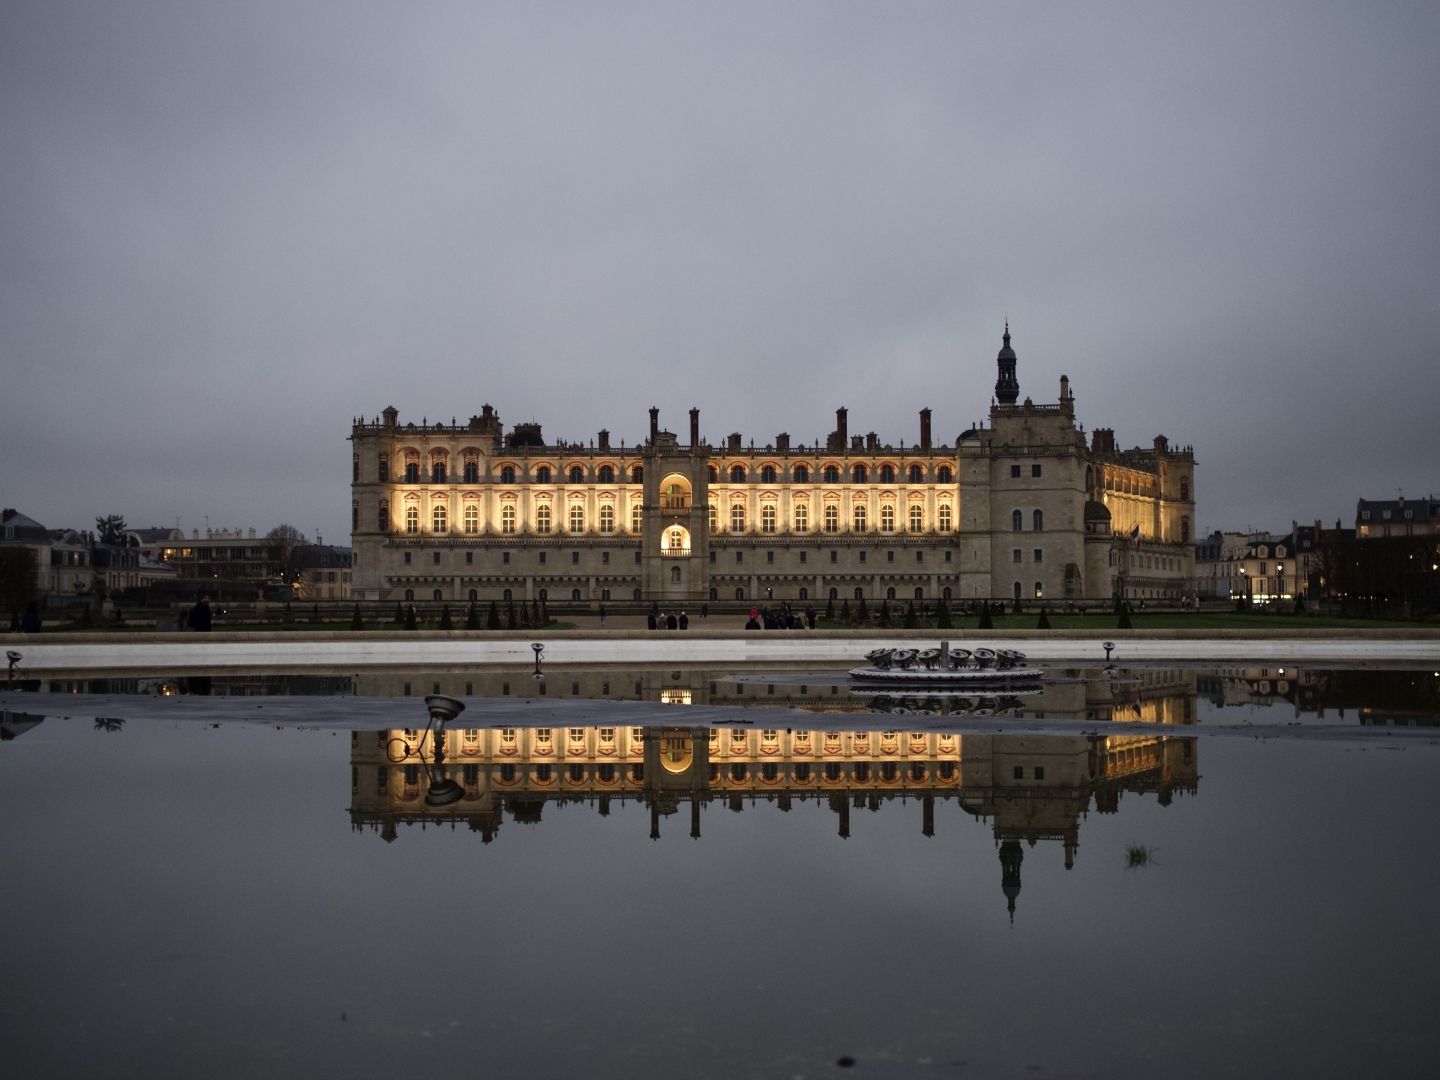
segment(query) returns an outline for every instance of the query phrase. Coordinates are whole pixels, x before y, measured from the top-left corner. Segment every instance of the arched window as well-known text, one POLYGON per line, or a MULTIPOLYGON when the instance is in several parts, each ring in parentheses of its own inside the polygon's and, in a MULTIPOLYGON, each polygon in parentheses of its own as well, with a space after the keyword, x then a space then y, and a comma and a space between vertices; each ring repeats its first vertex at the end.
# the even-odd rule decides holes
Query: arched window
POLYGON ((918 601, 923 600, 923 588, 918 586, 914 589, 914 599, 918 601))
POLYGON ((410 483, 419 483, 419 472, 420 467, 418 462, 407 462, 405 466, 405 482, 410 483))
POLYGON ((839 483, 839 470, 837 466, 829 465, 823 469, 823 479, 826 484, 839 483))
POLYGON ((584 473, 581 466, 575 465, 570 468, 568 475, 569 482, 573 484, 582 483, 584 479, 584 473))
POLYGON ((360 510, 358 501, 352 501, 352 532, 359 531, 360 514, 360 510))
POLYGON ((360 478, 360 458, 357 452, 352 455, 352 482, 359 482, 360 478))
POLYGON ((571 601, 581 601, 581 590, 575 587, 571 592, 571 601))
POLYGON ((793 470, 793 478, 796 483, 809 483, 809 471, 807 466, 803 464, 797 464, 793 470))
POLYGON ((881 511, 881 520, 880 525, 881 531, 886 533, 893 532, 895 528, 895 508, 893 504, 882 504, 881 511))
POLYGON ((718 468, 712 464, 708 468, 708 477, 710 482, 714 483, 718 482, 719 476, 718 468))
POLYGON ((909 531, 913 533, 918 533, 923 531, 923 506, 917 503, 909 506, 909 531))
POLYGON ((1190 522, 1188 517, 1182 517, 1181 522, 1181 543, 1187 543, 1190 541, 1190 522))
POLYGON ((551 532, 552 524, 552 512, 549 503, 542 503, 537 506, 535 512, 537 533, 547 534, 551 532))
POLYGON ((896 590, 893 586, 886 589, 886 600, 896 600, 896 590))
POLYGON ((808 599, 808 588, 802 585, 799 590, 798 599, 803 601, 808 599))
POLYGON ((512 534, 516 532, 517 518, 516 506, 512 504, 507 504, 502 507, 501 514, 501 533, 512 534))
POLYGON ((833 587, 829 589, 828 598, 833 601, 839 598, 838 592, 837 588, 833 587))
POLYGON ((768 484, 775 483, 777 478, 777 472, 774 466, 766 465, 761 469, 761 481, 768 484))
POLYGON ((405 589, 404 598, 407 602, 413 602, 414 598, 414 589, 405 589))
POLYGON ((552 473, 550 467, 545 465, 539 465, 536 470, 536 483, 547 484, 551 482, 552 473))
POLYGON ((855 587, 853 595, 855 600, 860 600, 864 598, 863 587, 859 586, 855 587))
POLYGON ((732 504, 730 510, 730 530, 733 532, 743 532, 745 528, 746 517, 744 504, 739 502, 732 504))
POLYGON ((637 534, 641 533, 643 529, 643 504, 634 501, 631 505, 631 518, 630 531, 637 534))
POLYGON ((808 532, 808 506, 803 503, 795 505, 793 512, 793 528, 796 533, 804 533, 808 532))
POLYGON ((937 469, 936 476, 937 483, 948 483, 952 482, 953 474, 949 466, 943 465, 937 469))
POLYGON ((1179 497, 1181 501, 1189 501, 1189 485, 1187 479, 1181 479, 1179 483, 1179 497))
POLYGON ((506 465, 501 467, 499 479, 502 484, 511 484, 515 483, 516 477, 516 468, 512 465, 506 465))
POLYGON ((609 601, 611 598, 611 590, 607 587, 601 589, 600 599, 603 601, 609 601))
POLYGON ((585 517, 583 504, 575 503, 569 507, 569 532, 572 534, 579 534, 584 532, 585 526, 585 517))
POLYGON ((388 532, 390 528, 389 505, 387 500, 381 499, 377 508, 377 527, 380 532, 388 532))
POLYGON ((737 586, 735 590, 735 600, 743 600, 745 599, 743 586, 737 586))
POLYGON ((474 589, 470 589, 468 592, 468 599, 472 604, 478 600, 478 590, 474 589))
POLYGON ((718 600, 718 589, 712 586, 709 591, 709 598, 712 602, 718 600))
POLYGON ((509 601, 513 599, 512 589, 507 588, 503 590, 502 597, 503 600, 509 601))
POLYGON ((432 595, 432 599, 437 602, 441 601, 443 598, 442 591, 439 589, 434 589, 432 595))
POLYGON ((637 587, 632 590, 632 600, 639 602, 642 598, 642 593, 641 589, 637 587))
POLYGON ((878 469, 880 483, 893 483, 895 480, 896 472, 894 466, 888 463, 883 465, 878 469))
POLYGON ((743 465, 737 464, 730 469, 729 475, 731 482, 743 482, 746 477, 746 472, 743 465))
POLYGON ((643 467, 636 465, 631 472, 631 482, 638 484, 643 482, 643 476, 644 472, 643 467))
POLYGON ((446 483, 446 466, 444 462, 440 461, 436 461, 432 463, 431 478, 433 483, 446 483))
POLYGON ((478 506, 474 503, 465 503, 463 510, 463 531, 468 534, 474 534, 478 532, 479 514, 478 506))
POLYGON ((681 584, 681 568, 678 566, 672 566, 670 574, 672 584, 681 584))
POLYGON ((478 462, 473 460, 466 460, 463 466, 463 480, 467 483, 477 483, 479 478, 478 475, 478 462))
POLYGON ((1013 582, 1013 598, 1017 601, 1021 599, 1022 591, 1022 584, 1018 581, 1013 582))
POLYGON ((1034 531, 1042 531, 1044 527, 1044 516, 1042 510, 1037 509, 1033 511, 1032 519, 1034 531))
POLYGON ((718 531, 718 508, 714 503, 710 503, 708 509, 708 525, 709 531, 713 533, 718 531))
POLYGON ((855 483, 863 483, 867 482, 868 476, 868 468, 862 463, 858 463, 852 467, 852 481, 855 483))
POLYGON ((419 532, 419 517, 418 506, 410 504, 406 506, 405 515, 405 531, 410 534, 415 534, 419 532))
POLYGON ((912 464, 908 470, 908 478, 910 483, 919 483, 923 482, 924 472, 923 467, 918 464, 912 464))
POLYGON ((824 508, 823 523, 823 531, 827 533, 834 533, 838 532, 838 527, 839 511, 838 504, 832 503, 827 503, 824 508))
POLYGON ((1017 509, 1012 512, 1012 531, 1021 531, 1023 527, 1023 515, 1021 510, 1017 509))
POLYGON ((941 504, 937 509, 937 526, 939 531, 946 534, 952 530, 952 512, 951 507, 947 504, 941 504))
POLYGON ((1040 581, 1035 581, 1033 589, 1035 599, 1042 599, 1044 595, 1043 583, 1040 581))
POLYGON ((445 504, 435 504, 432 508, 432 533, 441 534, 448 532, 448 512, 445 504))
POLYGON ((599 508, 599 528, 601 533, 613 533, 615 530, 615 511, 613 505, 605 504, 599 508))
POLYGON ((600 483, 609 484, 614 482, 615 473, 613 467, 607 464, 599 467, 596 480, 600 483))
POLYGON ((853 507, 852 526, 853 532, 865 532, 867 525, 867 510, 865 504, 857 504, 853 507))
POLYGON ((538 598, 542 603, 548 600, 548 589, 544 588, 540 588, 538 591, 538 598))
POLYGON ((774 533, 776 530, 776 506, 770 503, 762 504, 761 513, 761 531, 764 533, 774 533))
POLYGON ((388 482, 389 477, 388 458, 381 457, 378 462, 378 480, 381 482, 388 482))
POLYGON ((952 598, 952 590, 950 586, 945 586, 942 591, 942 596, 948 603, 952 598))

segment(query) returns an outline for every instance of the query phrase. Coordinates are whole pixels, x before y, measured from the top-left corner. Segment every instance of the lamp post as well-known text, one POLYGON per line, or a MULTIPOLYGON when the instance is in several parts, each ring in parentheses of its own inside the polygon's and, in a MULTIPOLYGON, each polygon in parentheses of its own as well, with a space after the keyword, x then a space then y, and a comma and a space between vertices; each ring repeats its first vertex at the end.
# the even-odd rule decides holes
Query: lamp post
MULTIPOLYGON (((448 806, 460 800, 464 793, 460 785, 443 774, 445 724, 459 715, 466 708, 462 701, 443 695, 429 695, 424 700, 430 716, 430 728, 434 729, 433 769, 426 767, 429 783, 425 798, 426 805, 432 807, 448 806)), ((424 762, 422 739, 421 760, 423 766, 424 762)))

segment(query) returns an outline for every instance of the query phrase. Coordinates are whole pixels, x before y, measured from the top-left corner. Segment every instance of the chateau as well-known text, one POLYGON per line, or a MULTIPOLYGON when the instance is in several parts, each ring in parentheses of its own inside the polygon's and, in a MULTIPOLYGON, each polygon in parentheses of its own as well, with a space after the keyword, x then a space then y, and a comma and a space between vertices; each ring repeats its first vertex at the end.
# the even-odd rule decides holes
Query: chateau
POLYGON ((793 444, 787 432, 759 447, 732 433, 720 446, 701 441, 699 409, 690 409, 688 441, 661 427, 658 409, 650 408, 648 438, 640 445, 615 447, 604 429, 590 445, 544 441, 539 424, 517 424, 508 433, 490 404, 464 424, 401 423, 396 408, 352 423, 352 594, 360 600, 580 603, 636 602, 695 609, 706 603, 740 604, 912 601, 1020 600, 1029 605, 1134 598, 1178 599, 1193 594, 1194 455, 1157 435, 1150 447, 1117 451, 1113 429, 1096 429, 1087 443, 1065 375, 1054 404, 1019 400, 1017 361, 1006 326, 988 423, 965 431, 953 442, 934 442, 929 408, 921 409, 916 443, 883 445, 874 433, 851 436, 844 407, 823 444, 793 444))

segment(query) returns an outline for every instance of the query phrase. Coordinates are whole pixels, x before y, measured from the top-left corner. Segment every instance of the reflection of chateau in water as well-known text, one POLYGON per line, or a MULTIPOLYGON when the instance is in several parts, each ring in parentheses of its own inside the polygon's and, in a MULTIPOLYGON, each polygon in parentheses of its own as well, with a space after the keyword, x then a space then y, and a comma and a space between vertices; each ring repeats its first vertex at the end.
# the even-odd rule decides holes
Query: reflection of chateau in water
POLYGON ((823 801, 834 815, 838 835, 849 837, 852 811, 915 813, 924 836, 934 835, 936 801, 954 800, 973 816, 991 823, 1002 867, 1002 884, 1013 913, 1025 843, 1057 842, 1068 869, 1077 858, 1080 819, 1090 810, 1114 814, 1124 793, 1155 795, 1162 806, 1198 787, 1195 738, 1134 736, 968 735, 939 731, 836 731, 748 727, 606 727, 451 729, 444 733, 444 772, 464 788, 462 801, 441 809, 426 807, 427 763, 434 760, 434 738, 415 728, 352 732, 352 825, 394 842, 402 825, 465 824, 488 844, 499 834, 505 814, 518 823, 540 823, 546 803, 581 803, 606 816, 615 802, 637 801, 649 809, 650 837, 659 838, 665 819, 688 809, 689 834, 699 839, 704 811, 717 807, 738 812, 762 802, 784 812, 807 800, 823 801))

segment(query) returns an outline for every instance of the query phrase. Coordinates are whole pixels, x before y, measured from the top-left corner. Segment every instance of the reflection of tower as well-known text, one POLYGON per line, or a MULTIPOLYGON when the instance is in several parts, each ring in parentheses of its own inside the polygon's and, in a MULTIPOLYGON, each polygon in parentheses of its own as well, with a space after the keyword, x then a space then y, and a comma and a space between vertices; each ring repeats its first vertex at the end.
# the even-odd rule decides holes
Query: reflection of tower
POLYGON ((1019 840, 1009 839, 1000 843, 999 856, 1002 868, 1002 890, 1008 901, 1008 909, 1012 924, 1014 919, 1015 903, 1021 888, 1020 868, 1023 860, 1023 853, 1019 840))

